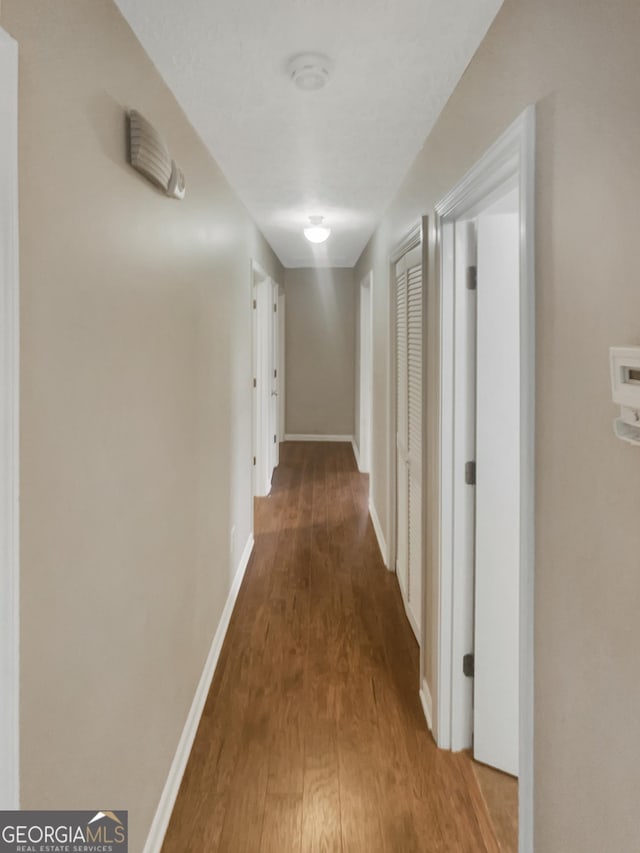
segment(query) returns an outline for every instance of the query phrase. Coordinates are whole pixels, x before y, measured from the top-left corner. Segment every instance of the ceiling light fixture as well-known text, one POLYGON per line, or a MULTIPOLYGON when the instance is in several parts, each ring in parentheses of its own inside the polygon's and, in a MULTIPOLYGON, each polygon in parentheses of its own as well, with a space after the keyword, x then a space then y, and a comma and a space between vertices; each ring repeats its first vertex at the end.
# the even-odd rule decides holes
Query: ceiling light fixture
POLYGON ((291 80, 299 88, 304 91, 314 91, 323 88, 328 82, 331 69, 331 62, 325 55, 314 53, 306 53, 294 56, 288 63, 287 70, 291 80))
POLYGON ((304 234, 307 240, 317 244, 325 242, 330 235, 331 229, 322 225, 324 218, 323 216, 313 215, 309 217, 311 225, 304 229, 304 234))

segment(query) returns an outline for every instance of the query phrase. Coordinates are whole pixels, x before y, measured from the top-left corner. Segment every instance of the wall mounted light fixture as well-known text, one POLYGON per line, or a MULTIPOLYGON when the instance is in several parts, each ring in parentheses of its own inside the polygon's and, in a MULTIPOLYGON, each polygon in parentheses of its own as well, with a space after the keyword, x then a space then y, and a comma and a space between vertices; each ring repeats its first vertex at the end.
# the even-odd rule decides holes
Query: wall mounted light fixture
POLYGON ((168 196, 179 199, 185 198, 185 182, 184 175, 170 155, 169 151, 162 137, 148 121, 135 109, 128 112, 128 127, 129 161, 132 166, 149 180, 164 191, 168 196))

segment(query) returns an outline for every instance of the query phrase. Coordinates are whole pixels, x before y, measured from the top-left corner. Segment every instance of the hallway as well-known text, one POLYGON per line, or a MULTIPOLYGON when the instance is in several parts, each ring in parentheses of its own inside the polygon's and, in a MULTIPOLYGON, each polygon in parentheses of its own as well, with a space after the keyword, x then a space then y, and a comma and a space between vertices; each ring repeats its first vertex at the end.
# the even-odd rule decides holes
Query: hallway
POLYGON ((328 851, 408 853, 497 853, 498 847, 467 755, 438 752, 426 727, 417 693, 419 652, 405 616, 395 576, 384 568, 367 512, 368 478, 358 473, 349 443, 283 443, 271 496, 256 500, 255 545, 165 840, 162 853, 328 851))

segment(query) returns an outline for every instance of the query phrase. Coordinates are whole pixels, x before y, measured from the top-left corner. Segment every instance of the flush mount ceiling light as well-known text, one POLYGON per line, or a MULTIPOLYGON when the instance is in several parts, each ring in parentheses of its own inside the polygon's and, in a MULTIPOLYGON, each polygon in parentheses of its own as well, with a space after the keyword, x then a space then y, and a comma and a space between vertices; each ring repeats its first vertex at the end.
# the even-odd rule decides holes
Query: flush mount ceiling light
POLYGON ((304 229, 304 234, 307 240, 316 244, 325 242, 330 235, 331 229, 322 225, 324 217, 322 216, 313 215, 309 217, 311 225, 304 229))
POLYGON ((287 70, 291 80, 299 88, 304 91, 313 91, 323 88, 328 82, 331 69, 331 62, 326 56, 315 53, 306 53, 294 56, 288 63, 287 70))

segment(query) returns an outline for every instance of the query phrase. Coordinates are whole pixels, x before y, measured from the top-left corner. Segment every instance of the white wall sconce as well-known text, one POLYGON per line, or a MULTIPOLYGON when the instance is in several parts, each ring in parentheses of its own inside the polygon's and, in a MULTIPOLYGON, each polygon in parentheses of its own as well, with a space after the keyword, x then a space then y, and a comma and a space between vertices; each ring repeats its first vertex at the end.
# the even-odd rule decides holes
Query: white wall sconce
POLYGON ((308 241, 318 244, 326 241, 330 235, 331 229, 323 225, 324 216, 313 215, 308 217, 311 224, 304 229, 304 235, 308 241))
POLYGON ((185 182, 184 175, 170 155, 169 151, 162 137, 148 121, 135 109, 128 112, 128 127, 129 161, 132 166, 154 184, 160 188, 170 197, 178 199, 184 198, 185 192, 185 182))

